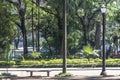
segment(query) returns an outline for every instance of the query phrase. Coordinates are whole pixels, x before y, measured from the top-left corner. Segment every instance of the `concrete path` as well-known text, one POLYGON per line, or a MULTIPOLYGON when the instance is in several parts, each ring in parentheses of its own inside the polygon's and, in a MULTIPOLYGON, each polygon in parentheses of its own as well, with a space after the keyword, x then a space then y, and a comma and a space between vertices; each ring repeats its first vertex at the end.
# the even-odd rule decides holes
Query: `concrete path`
POLYGON ((59 80, 120 80, 120 76, 109 76, 105 77, 101 76, 83 76, 79 75, 79 76, 66 77, 58 78, 49 78, 52 80, 52 79, 59 80))
MULTIPOLYGON (((0 73, 7 72, 8 69, 8 71, 9 73, 14 74, 20 76, 29 76, 29 72, 23 71, 21 70, 51 70, 50 75, 50 76, 54 76, 60 73, 61 71, 62 73, 62 68, 7 68, 9 69, 5 68, 0 68, 0 73), (18 71, 9 71, 10 70, 20 70, 18 71), (5 70, 6 71, 1 71, 1 70, 5 70)), ((73 74, 73 75, 77 75, 90 76, 99 76, 102 70, 100 69, 102 68, 67 68, 67 72, 69 72, 73 74)), ((106 71, 108 75, 120 75, 120 68, 118 67, 109 67, 111 68, 106 68, 106 71)), ((42 76, 43 74, 43 76, 46 75, 46 72, 39 72, 39 75, 38 72, 35 72, 34 75, 37 75, 35 76, 40 75, 42 76)))
MULTIPOLYGON (((120 68, 118 67, 108 67, 110 68, 106 68, 106 73, 107 71, 108 76, 105 77, 101 76, 100 77, 101 70, 102 72, 101 68, 67 68, 67 72, 71 73, 72 74, 74 75, 71 77, 61 77, 63 78, 59 77, 61 78, 57 77, 53 77, 56 75, 60 73, 61 71, 62 73, 62 68, 7 68, 9 69, 4 68, 0 68, 0 73, 3 73, 8 71, 9 74, 10 73, 14 75, 16 75, 20 77, 25 77, 30 75, 31 74, 25 71, 21 71, 24 70, 52 70, 50 73, 50 77, 45 79, 40 79, 39 77, 39 80, 120 80, 120 68), (21 70, 19 71, 10 71, 8 70, 21 70), (1 70, 5 70, 6 71, 1 71, 1 70)), ((36 72, 35 71, 34 76, 45 76, 47 75, 46 72, 36 72)), ((26 80, 38 80, 36 79, 25 79, 26 80)), ((21 79, 21 80, 25 80, 23 79, 21 79)))

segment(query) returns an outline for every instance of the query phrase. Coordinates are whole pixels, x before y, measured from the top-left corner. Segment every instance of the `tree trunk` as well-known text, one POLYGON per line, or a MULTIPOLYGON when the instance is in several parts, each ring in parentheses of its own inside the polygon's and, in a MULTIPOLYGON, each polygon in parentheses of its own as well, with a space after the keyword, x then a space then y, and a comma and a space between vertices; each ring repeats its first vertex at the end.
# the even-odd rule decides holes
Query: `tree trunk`
POLYGON ((59 48, 59 54, 61 54, 62 56, 63 52, 62 54, 63 50, 63 37, 64 39, 63 35, 63 31, 62 20, 60 17, 56 17, 58 18, 58 25, 59 37, 59 44, 58 42, 59 48))
POLYGON ((96 22, 96 26, 95 39, 95 48, 100 50, 101 46, 100 48, 101 41, 100 39, 101 35, 100 37, 101 29, 101 25, 100 21, 98 21, 96 22))
POLYGON ((18 37, 17 35, 18 39, 15 39, 14 42, 15 48, 18 49, 19 42, 20 40, 19 35, 18 37))
POLYGON ((23 48, 24 46, 23 51, 23 56, 26 57, 28 52, 27 45, 27 39, 26 32, 25 23, 25 19, 23 15, 20 20, 21 21, 21 25, 23 38, 23 48))
POLYGON ((83 37, 83 44, 82 42, 83 46, 86 45, 87 45, 87 34, 86 36, 87 32, 86 34, 87 30, 86 31, 87 27, 85 21, 85 17, 83 16, 84 17, 79 17, 82 27, 83 33, 82 39, 83 37))
POLYGON ((49 57, 53 56, 53 51, 52 53, 51 47, 48 40, 46 39, 49 51, 50 55, 49 57))
POLYGON ((87 35, 86 31, 87 33, 86 29, 86 25, 83 25, 83 41, 84 41, 83 45, 87 45, 87 36, 86 33, 87 35))

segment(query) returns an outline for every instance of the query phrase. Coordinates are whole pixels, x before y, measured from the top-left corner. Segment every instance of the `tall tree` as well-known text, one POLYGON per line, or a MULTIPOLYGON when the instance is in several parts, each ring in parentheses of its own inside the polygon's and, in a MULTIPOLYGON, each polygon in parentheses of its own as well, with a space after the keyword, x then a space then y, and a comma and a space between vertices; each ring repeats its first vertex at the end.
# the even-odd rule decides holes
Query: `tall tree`
POLYGON ((27 5, 26 7, 27 3, 26 4, 25 0, 18 0, 14 1, 10 0, 6 0, 15 6, 18 12, 20 20, 20 22, 15 22, 16 24, 21 30, 23 37, 23 46, 24 56, 25 58, 28 52, 27 45, 27 37, 26 32, 25 21, 25 17, 26 11, 27 5))
MULTIPOLYGON (((62 24, 63 20, 62 15, 63 5, 62 8, 60 4, 59 6, 60 2, 62 4, 63 3, 62 0, 47 0, 46 5, 42 7, 43 6, 39 7, 44 10, 46 13, 50 14, 54 17, 56 18, 54 19, 58 21, 55 21, 57 25, 57 29, 58 33, 56 35, 55 33, 56 37, 57 43, 55 44, 58 50, 58 53, 61 54, 62 54, 63 50, 62 52, 63 46, 63 28, 62 24), (55 3, 57 4, 54 4, 55 3), (58 47, 58 45, 59 45, 59 46, 58 47)), ((54 32, 56 33, 56 31, 54 32)))
POLYGON ((0 55, 1 53, 0 58, 5 59, 6 58, 5 54, 6 56, 9 50, 10 52, 11 47, 10 49, 10 45, 11 45, 13 40, 15 37, 14 38, 15 35, 16 27, 15 27, 13 22, 11 21, 16 19, 16 16, 15 15, 11 13, 11 5, 6 2, 7 1, 1 0, 0 3, 1 3, 0 8, 0 46, 1 44, 0 49, 0 55))

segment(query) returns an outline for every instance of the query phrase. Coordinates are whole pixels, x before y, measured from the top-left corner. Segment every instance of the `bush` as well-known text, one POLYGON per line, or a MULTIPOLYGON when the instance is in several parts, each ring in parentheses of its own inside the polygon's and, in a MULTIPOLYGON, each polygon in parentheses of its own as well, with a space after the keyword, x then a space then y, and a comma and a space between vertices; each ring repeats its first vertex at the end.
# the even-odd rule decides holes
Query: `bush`
POLYGON ((34 59, 35 60, 40 58, 41 56, 40 52, 33 51, 33 52, 28 55, 28 56, 30 59, 34 59))
POLYGON ((49 59, 48 64, 62 64, 62 59, 53 59, 51 60, 50 61, 49 59))
POLYGON ((35 61, 31 60, 24 60, 26 61, 21 61, 21 65, 39 65, 41 63, 37 60, 33 60, 35 61))
POLYGON ((79 56, 83 56, 83 57, 88 59, 89 60, 91 58, 98 58, 99 56, 98 51, 99 53, 99 50, 95 50, 91 47, 93 46, 87 45, 82 47, 84 48, 78 53, 76 54, 79 56))
POLYGON ((14 61, 9 61, 9 65, 16 65, 16 62, 14 61))
POLYGON ((3 66, 5 66, 9 63, 6 61, 0 61, 0 65, 3 66))
MULTIPOLYGON (((63 60, 61 59, 51 59, 49 60, 30 60, 16 61, 0 61, 0 66, 3 67, 8 67, 6 65, 10 66, 14 66, 17 67, 15 66, 24 67, 62 67, 62 64, 63 60)), ((102 66, 102 60, 98 58, 94 59, 90 58, 89 60, 85 58, 81 58, 83 59, 67 59, 67 66, 70 67, 85 67, 100 66, 98 67, 102 66)), ((106 62, 106 66, 110 66, 112 67, 115 66, 113 67, 117 66, 116 67, 120 66, 120 59, 107 59, 106 62)))

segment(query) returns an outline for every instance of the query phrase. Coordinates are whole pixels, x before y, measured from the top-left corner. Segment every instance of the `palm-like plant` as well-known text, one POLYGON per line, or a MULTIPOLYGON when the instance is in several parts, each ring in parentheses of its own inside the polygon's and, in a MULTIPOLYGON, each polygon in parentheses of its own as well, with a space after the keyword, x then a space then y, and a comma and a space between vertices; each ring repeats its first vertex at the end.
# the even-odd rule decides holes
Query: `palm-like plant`
POLYGON ((83 51, 82 49, 81 51, 84 56, 84 57, 88 59, 89 62, 90 58, 94 58, 99 57, 98 51, 100 50, 95 50, 89 45, 87 45, 83 47, 83 51))

